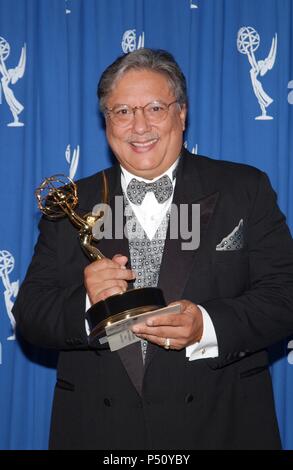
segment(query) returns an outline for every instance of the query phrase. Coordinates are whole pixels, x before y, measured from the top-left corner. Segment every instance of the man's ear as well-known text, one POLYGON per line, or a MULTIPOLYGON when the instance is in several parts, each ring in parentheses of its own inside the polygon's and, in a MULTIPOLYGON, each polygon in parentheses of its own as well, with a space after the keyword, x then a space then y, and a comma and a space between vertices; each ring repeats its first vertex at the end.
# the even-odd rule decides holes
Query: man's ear
POLYGON ((182 128, 183 132, 185 130, 185 126, 187 114, 187 107, 185 104, 181 106, 180 114, 179 114, 182 125, 182 128))

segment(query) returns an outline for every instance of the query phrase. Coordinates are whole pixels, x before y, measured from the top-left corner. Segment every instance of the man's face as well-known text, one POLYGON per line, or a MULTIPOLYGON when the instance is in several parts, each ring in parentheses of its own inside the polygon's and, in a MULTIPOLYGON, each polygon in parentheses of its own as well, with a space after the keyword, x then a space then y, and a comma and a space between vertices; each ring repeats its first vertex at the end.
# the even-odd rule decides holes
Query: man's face
MULTIPOLYGON (((178 157, 182 146, 186 114, 186 108, 174 103, 170 107, 166 118, 161 122, 151 125, 145 117, 141 109, 136 110, 133 121, 126 127, 119 127, 112 122, 109 116, 106 117, 106 134, 111 149, 122 166, 131 173, 148 179, 152 179, 166 171, 178 157)), ((107 108, 112 108, 116 105, 126 104, 131 107, 142 106, 154 101, 159 101, 168 105, 176 99, 166 78, 163 74, 147 70, 129 70, 117 82, 107 100, 107 108)))

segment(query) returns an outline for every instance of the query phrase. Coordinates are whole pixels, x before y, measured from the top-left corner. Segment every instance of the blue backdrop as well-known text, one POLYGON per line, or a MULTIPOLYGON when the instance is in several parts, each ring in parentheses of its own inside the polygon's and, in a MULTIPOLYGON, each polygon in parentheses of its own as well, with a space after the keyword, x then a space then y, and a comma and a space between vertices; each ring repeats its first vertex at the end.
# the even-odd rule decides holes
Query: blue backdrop
MULTIPOLYGON (((47 447, 50 412, 55 375, 56 353, 36 349, 14 337, 14 324, 11 309, 31 257, 37 234, 38 215, 33 190, 45 176, 60 172, 79 178, 109 166, 111 161, 95 96, 98 78, 105 67, 119 55, 143 46, 168 49, 174 55, 187 77, 189 93, 189 125, 186 135, 186 144, 192 152, 213 157, 251 164, 267 172, 278 195, 280 206, 287 216, 291 229, 293 222, 293 168, 292 123, 293 101, 293 0, 0 0, 0 197, 2 202, 0 240, 0 449, 43 449, 47 447)), ((293 449, 293 342, 289 339, 271 349, 272 371, 278 416, 284 447, 293 449)))

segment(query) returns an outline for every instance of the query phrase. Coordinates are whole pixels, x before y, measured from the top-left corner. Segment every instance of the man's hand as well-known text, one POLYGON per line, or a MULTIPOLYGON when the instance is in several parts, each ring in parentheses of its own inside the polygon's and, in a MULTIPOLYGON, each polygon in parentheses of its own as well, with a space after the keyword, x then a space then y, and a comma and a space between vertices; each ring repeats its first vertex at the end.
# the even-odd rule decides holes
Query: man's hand
POLYGON ((90 299, 91 303, 95 303, 99 301, 103 300, 112 295, 121 293, 127 291, 127 281, 131 281, 135 279, 135 275, 134 272, 126 268, 126 264, 128 260, 127 256, 120 255, 116 255, 111 259, 106 258, 94 262, 87 266, 84 271, 84 281, 86 289, 90 299))
POLYGON ((145 323, 133 326, 132 329, 133 333, 139 337, 158 345, 164 347, 166 346, 166 340, 168 337, 170 349, 180 350, 201 340, 203 332, 203 322, 201 310, 193 303, 187 300, 181 300, 172 304, 181 304, 181 312, 178 314, 165 314, 149 319, 145 323))

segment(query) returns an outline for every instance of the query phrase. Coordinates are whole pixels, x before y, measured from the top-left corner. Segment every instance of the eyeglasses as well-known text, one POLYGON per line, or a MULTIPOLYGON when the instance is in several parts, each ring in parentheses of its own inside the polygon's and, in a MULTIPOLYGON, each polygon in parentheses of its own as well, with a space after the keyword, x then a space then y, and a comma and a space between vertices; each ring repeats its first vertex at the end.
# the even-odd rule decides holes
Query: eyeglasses
POLYGON ((144 106, 139 106, 131 107, 125 104, 116 105, 112 108, 106 108, 106 113, 110 118, 113 124, 122 127, 126 127, 133 123, 134 118, 135 114, 138 109, 142 110, 144 116, 147 121, 151 124, 157 124, 163 121, 167 116, 169 109, 169 107, 173 104, 178 102, 176 100, 168 104, 163 103, 159 101, 150 102, 144 106))

